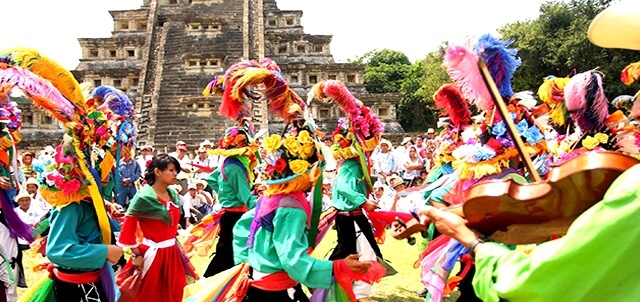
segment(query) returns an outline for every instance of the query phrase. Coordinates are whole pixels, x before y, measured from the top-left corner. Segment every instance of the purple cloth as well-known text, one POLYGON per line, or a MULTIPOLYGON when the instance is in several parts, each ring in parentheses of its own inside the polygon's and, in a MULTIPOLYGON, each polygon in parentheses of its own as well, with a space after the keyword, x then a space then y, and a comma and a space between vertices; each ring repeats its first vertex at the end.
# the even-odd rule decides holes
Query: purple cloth
POLYGON ((106 296, 109 302, 117 302, 116 293, 116 287, 113 270, 109 262, 107 260, 104 265, 100 270, 101 282, 106 296))
POLYGON ((269 197, 261 196, 256 206, 255 215, 252 221, 250 229, 250 234, 247 243, 247 247, 251 248, 253 246, 255 234, 258 228, 267 226, 271 224, 275 213, 275 210, 280 207, 281 200, 285 197, 291 197, 299 201, 299 203, 293 204, 288 204, 287 207, 293 207, 303 209, 307 214, 308 226, 310 225, 311 213, 311 207, 303 192, 294 192, 294 193, 274 195, 269 197))
POLYGON ((9 200, 7 194, 5 190, 0 190, 0 202, 2 206, 4 217, 7 223, 7 227, 9 230, 11 238, 22 238, 26 240, 30 243, 34 241, 33 235, 34 229, 29 225, 23 222, 18 216, 14 209, 13 204, 9 200))

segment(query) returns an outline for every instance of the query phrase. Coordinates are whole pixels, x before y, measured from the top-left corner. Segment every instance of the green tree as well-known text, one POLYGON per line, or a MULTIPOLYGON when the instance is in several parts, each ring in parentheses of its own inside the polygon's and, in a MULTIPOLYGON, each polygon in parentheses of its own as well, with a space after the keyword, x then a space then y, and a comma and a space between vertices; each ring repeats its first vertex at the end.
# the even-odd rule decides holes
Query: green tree
POLYGON ((364 80, 367 91, 373 93, 399 92, 401 84, 404 80, 411 65, 407 56, 403 52, 388 49, 384 49, 380 51, 375 50, 367 53, 362 57, 358 58, 357 62, 359 62, 367 64, 364 71, 364 80))
POLYGON ((628 64, 636 61, 638 57, 638 52, 634 51, 614 49, 605 49, 594 45, 589 41, 586 33, 593 18, 610 4, 612 0, 572 0, 567 2, 555 0, 541 5, 539 18, 532 20, 508 24, 498 30, 504 38, 512 38, 516 41, 511 45, 519 50, 518 54, 522 59, 522 65, 515 73, 513 85, 515 91, 530 90, 536 91, 547 75, 564 76, 597 68, 605 75, 606 92, 609 98, 622 94, 633 94, 635 89, 625 86, 619 79, 619 75, 622 69, 628 64))
POLYGON ((398 107, 398 115, 399 121, 405 130, 410 131, 424 131, 430 127, 434 127, 436 123, 438 115, 438 111, 433 101, 433 96, 438 89, 444 84, 451 82, 443 65, 443 55, 448 43, 443 43, 438 50, 432 52, 427 55, 424 60, 419 61, 411 65, 406 77, 401 86, 402 99, 398 107))

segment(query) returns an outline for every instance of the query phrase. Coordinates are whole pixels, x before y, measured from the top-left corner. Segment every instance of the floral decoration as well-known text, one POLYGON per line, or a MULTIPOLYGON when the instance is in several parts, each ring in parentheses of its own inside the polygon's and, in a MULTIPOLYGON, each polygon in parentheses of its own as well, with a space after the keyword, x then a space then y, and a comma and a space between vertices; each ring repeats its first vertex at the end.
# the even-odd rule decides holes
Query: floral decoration
POLYGON ((306 174, 313 165, 321 158, 318 153, 317 142, 311 135, 311 133, 307 128, 287 134, 283 139, 279 134, 274 134, 264 139, 262 143, 262 147, 266 152, 264 159, 266 165, 263 165, 262 172, 263 177, 269 181, 285 180, 296 176, 306 174))

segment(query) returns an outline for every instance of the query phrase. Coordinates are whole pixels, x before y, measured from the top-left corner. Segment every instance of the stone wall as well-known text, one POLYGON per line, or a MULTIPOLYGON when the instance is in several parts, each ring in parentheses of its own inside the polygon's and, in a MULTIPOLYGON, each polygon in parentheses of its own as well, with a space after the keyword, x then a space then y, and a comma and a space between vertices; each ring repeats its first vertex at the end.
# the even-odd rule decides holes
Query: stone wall
MULTIPOLYGON (((125 90, 132 99, 138 112, 139 143, 152 145, 159 149, 167 148, 172 150, 176 140, 185 140, 193 150, 204 139, 217 140, 234 121, 216 115, 220 102, 220 97, 201 97, 202 90, 215 75, 223 73, 228 67, 244 58, 265 56, 271 58, 280 65, 283 75, 303 98, 314 84, 324 79, 336 79, 345 82, 353 93, 375 112, 380 114, 390 132, 403 132, 395 116, 395 109, 400 98, 398 94, 367 94, 364 86, 363 75, 364 65, 349 63, 335 63, 330 51, 331 35, 308 35, 301 24, 302 10, 281 11, 274 0, 143 0, 141 9, 110 12, 114 20, 113 36, 109 38, 79 38, 84 55, 74 74, 80 81, 86 80, 96 84, 112 85, 125 90), (255 18, 261 18, 264 23, 256 25, 255 18), (264 32, 251 33, 257 29, 264 32), (256 10, 255 5, 263 9, 256 10)), ((333 130, 341 113, 334 105, 315 103, 311 107, 319 124, 324 128, 333 130)), ((268 116, 269 129, 276 132, 284 126, 277 117, 268 116)), ((256 119, 261 119, 265 109, 255 106, 256 119)))

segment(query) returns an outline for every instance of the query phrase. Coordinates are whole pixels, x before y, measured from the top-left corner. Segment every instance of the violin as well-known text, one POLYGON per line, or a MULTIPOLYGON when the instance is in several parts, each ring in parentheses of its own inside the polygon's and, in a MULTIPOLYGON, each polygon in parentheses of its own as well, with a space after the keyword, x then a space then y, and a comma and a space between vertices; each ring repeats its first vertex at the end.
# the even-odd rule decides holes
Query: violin
MULTIPOLYGON (((503 101, 483 61, 479 59, 478 65, 491 94, 524 163, 525 167, 533 179, 532 183, 520 184, 511 179, 486 181, 476 184, 465 192, 465 201, 460 209, 447 209, 458 213, 467 220, 467 226, 486 236, 492 236, 494 240, 509 244, 527 244, 547 241, 549 237, 564 235, 574 219, 601 200, 614 180, 628 169, 640 162, 635 158, 620 152, 606 151, 597 151, 587 152, 558 165, 553 165, 544 180, 540 178, 528 154, 503 101)), ((428 222, 413 218, 392 230, 393 237, 397 239, 407 238, 411 233, 425 230, 428 222)))

